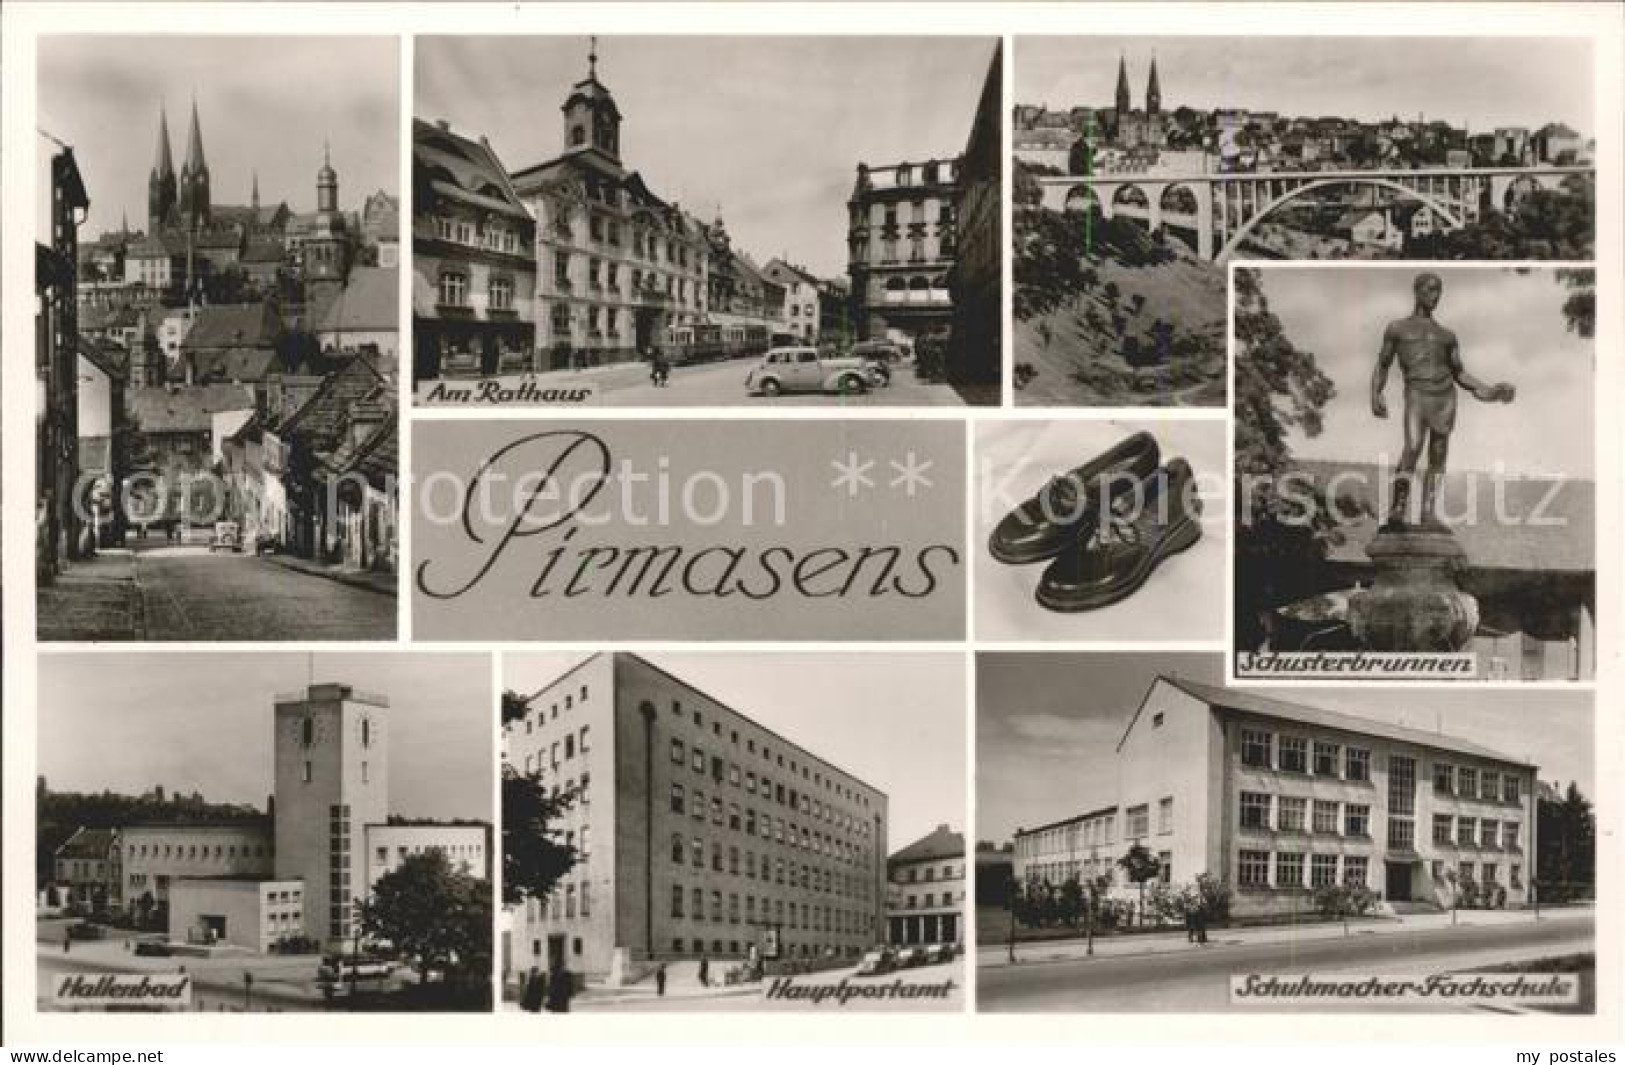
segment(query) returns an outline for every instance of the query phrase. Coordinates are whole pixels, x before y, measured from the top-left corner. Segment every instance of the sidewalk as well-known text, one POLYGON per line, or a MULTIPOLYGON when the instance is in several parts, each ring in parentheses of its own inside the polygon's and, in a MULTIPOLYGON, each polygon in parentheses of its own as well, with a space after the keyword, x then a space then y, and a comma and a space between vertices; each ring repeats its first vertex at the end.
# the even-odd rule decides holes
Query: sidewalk
POLYGON ((91 558, 72 563, 49 584, 38 586, 36 594, 37 636, 40 641, 129 641, 145 639, 145 626, 135 569, 134 554, 127 549, 104 549, 91 558))
MULTIPOLYGON (((1197 951, 1214 947, 1293 942, 1342 938, 1346 936, 1341 922, 1318 922, 1310 924, 1210 930, 1208 948, 1189 942, 1183 929, 1162 933, 1103 936, 1095 938, 1093 957, 1122 957, 1197 951)), ((1346 934, 1350 936, 1413 934, 1452 927, 1452 914, 1446 912, 1351 920, 1346 934)), ((1085 939, 1074 939, 1016 943, 1016 964, 1071 960, 1089 956, 1085 939)), ((1532 923, 1535 919, 1533 910, 1458 911, 1454 926, 1463 927, 1532 923)), ((1010 966, 1007 944, 979 944, 976 959, 979 969, 1010 966)), ((1559 909, 1542 909, 1540 921, 1553 923, 1592 912, 1590 907, 1567 907, 1559 909)))
POLYGON ((285 568, 313 576, 321 577, 354 587, 393 597, 398 594, 398 579, 396 575, 322 564, 314 561, 286 555, 272 554, 261 557, 285 568))

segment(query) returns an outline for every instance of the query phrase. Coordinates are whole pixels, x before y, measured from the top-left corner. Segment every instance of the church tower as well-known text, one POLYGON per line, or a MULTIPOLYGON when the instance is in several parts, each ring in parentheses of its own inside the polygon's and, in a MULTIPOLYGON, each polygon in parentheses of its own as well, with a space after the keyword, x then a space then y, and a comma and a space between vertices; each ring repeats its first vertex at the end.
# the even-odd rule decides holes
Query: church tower
POLYGON ((1132 109, 1131 97, 1126 70, 1126 63, 1124 58, 1120 56, 1116 90, 1115 107, 1119 124, 1132 109))
POLYGON ((148 216, 148 233, 153 234, 170 221, 176 208, 177 194, 176 176, 173 168, 166 111, 161 103, 158 138, 154 161, 149 177, 148 216))
POLYGON ((305 691, 277 697, 275 705, 275 878, 303 880, 304 933, 324 944, 340 944, 354 935, 355 901, 369 890, 365 825, 385 823, 388 813, 388 699, 336 683, 312 683, 305 691))
POLYGON ((1161 105, 1161 96, 1159 80, 1155 56, 1151 61, 1146 98, 1146 110, 1149 118, 1160 115, 1161 105))
POLYGON ((595 148, 619 165, 620 159, 620 130, 621 116, 610 91, 596 79, 596 37, 594 37, 589 57, 589 70, 587 78, 575 84, 562 107, 564 119, 564 149, 567 153, 595 148))
POLYGON ((320 295, 329 295, 347 277, 349 244, 345 218, 338 208, 338 176, 331 163, 329 146, 324 144, 324 159, 316 177, 317 209, 313 226, 304 246, 306 281, 314 285, 320 295))
POLYGON ((180 174, 179 191, 179 211, 188 228, 194 229, 206 227, 210 221, 211 203, 210 176, 204 153, 195 99, 192 105, 186 157, 180 174))

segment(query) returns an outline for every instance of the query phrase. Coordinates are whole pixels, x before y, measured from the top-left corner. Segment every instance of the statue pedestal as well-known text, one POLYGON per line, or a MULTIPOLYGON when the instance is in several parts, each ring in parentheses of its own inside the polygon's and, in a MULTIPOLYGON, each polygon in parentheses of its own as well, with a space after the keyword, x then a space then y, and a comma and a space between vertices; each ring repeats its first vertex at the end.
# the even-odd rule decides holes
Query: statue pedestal
POLYGON ((1465 647, 1478 626, 1477 599, 1461 589, 1455 576, 1467 557, 1462 547, 1449 529, 1404 527, 1379 531, 1366 549, 1377 570, 1373 586, 1350 597, 1348 619, 1355 638, 1368 650, 1390 652, 1453 652, 1465 647))

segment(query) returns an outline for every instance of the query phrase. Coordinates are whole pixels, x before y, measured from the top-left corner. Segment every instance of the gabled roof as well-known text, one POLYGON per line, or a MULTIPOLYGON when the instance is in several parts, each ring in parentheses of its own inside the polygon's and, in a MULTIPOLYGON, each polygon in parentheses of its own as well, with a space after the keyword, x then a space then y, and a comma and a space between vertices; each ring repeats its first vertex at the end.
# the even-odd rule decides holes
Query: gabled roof
POLYGON ((100 343, 91 338, 80 335, 77 350, 78 354, 111 379, 122 382, 127 375, 128 353, 118 344, 100 343))
POLYGON ((191 354, 196 379, 251 383, 261 382, 271 373, 280 368, 280 358, 275 350, 267 347, 233 347, 221 349, 211 349, 191 354))
POLYGON ((512 187, 505 169, 488 143, 469 139, 436 124, 414 119, 413 154, 414 169, 427 173, 429 188, 438 195, 529 221, 530 216, 512 187))
POLYGON ((56 850, 56 858, 106 859, 117 839, 117 831, 113 829, 81 827, 56 850))
POLYGON ((189 351, 210 348, 273 347, 281 331, 281 323, 269 304, 261 303, 212 305, 199 308, 192 327, 182 342, 182 350, 189 351))
POLYGON ((965 856, 964 834, 951 831, 945 823, 938 826, 931 832, 891 855, 888 860, 888 864, 896 864, 965 856))
POLYGON ((383 379, 371 362, 363 356, 357 355, 348 360, 341 368, 328 375, 310 398, 280 426, 280 433, 285 439, 296 436, 315 454, 331 452, 337 444, 351 407, 385 386, 383 379))
POLYGON ((389 267, 357 267, 352 270, 345 286, 328 307, 315 330, 319 333, 334 332, 393 332, 398 329, 399 287, 399 271, 389 267))
POLYGON ((252 387, 244 384, 210 383, 205 385, 145 387, 133 389, 127 394, 127 403, 141 431, 146 434, 173 432, 208 432, 212 430, 212 414, 223 411, 253 409, 255 405, 252 387))
POLYGON ((1470 755, 1485 759, 1523 766, 1532 766, 1526 760, 1510 756, 1465 739, 1292 702, 1234 688, 1220 688, 1177 677, 1159 676, 1154 684, 1167 684, 1213 707, 1222 708, 1322 728, 1378 737, 1429 748, 1470 755))

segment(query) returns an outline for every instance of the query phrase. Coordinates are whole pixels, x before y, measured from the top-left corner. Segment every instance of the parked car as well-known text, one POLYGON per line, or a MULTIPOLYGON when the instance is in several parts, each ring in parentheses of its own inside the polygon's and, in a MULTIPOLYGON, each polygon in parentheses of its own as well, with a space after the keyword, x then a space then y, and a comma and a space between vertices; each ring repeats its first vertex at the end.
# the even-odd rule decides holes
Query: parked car
POLYGON ((911 968, 920 966, 926 963, 926 948, 922 946, 914 946, 903 949, 899 954, 898 968, 911 968))
POLYGON ((243 548, 238 523, 231 521, 217 521, 214 525, 213 533, 210 544, 210 552, 221 550, 239 552, 243 548))
POLYGON ((949 961, 954 955, 954 948, 952 944, 944 944, 940 943, 930 945, 925 948, 926 952, 925 964, 937 964, 949 961))
POLYGON ((902 348, 894 342, 885 340, 869 340, 855 343, 852 348, 851 354, 855 357, 875 360, 890 365, 904 360, 904 353, 902 348))
POLYGON ((342 994, 348 994, 353 990, 374 990, 390 978, 398 965, 391 959, 369 956, 356 957, 329 955, 323 958, 317 969, 317 984, 326 999, 330 1000, 342 994))
POLYGON ((173 950, 167 940, 161 937, 154 938, 141 938, 134 941, 132 950, 134 955, 150 957, 169 957, 173 955, 173 950))
POLYGON ((769 350, 747 375, 745 388, 752 394, 774 396, 786 392, 817 392, 847 394, 860 394, 875 386, 875 378, 865 367, 864 360, 854 357, 823 357, 815 347, 784 347, 769 350))
POLYGON ((887 947, 867 951, 862 957, 856 970, 856 975, 860 976, 881 975, 895 971, 898 966, 896 953, 887 947))

